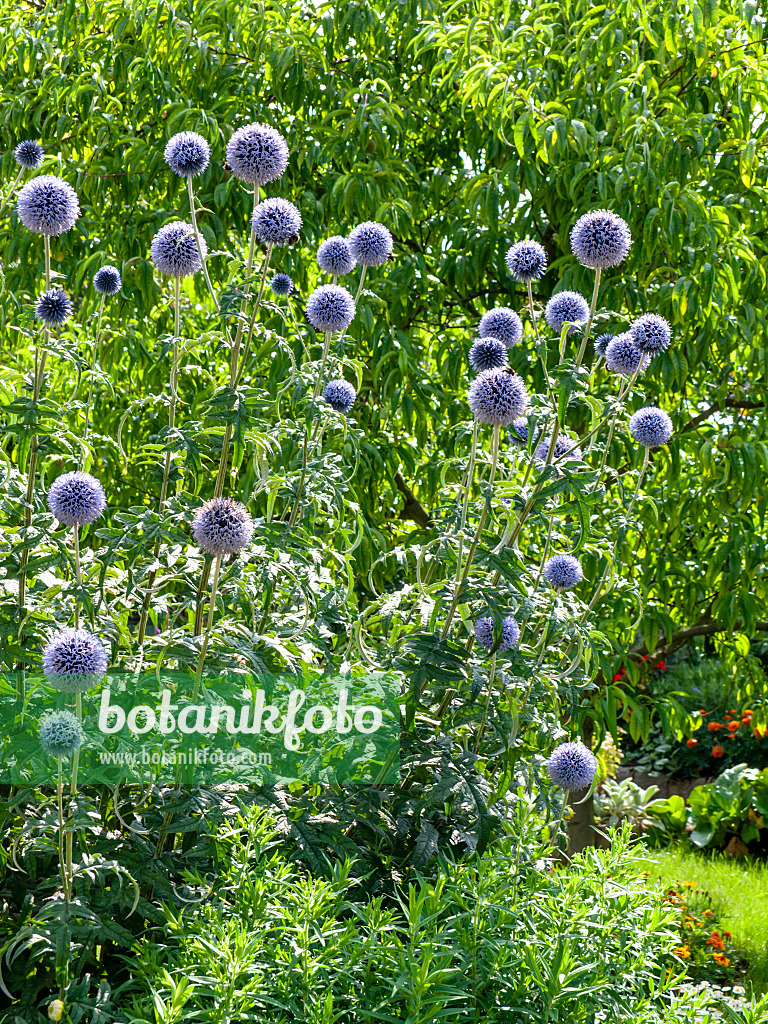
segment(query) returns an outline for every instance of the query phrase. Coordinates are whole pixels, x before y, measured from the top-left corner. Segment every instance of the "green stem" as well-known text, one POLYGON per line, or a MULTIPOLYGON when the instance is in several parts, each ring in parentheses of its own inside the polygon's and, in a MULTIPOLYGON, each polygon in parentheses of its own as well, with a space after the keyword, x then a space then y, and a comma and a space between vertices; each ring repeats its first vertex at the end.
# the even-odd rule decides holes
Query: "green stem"
MULTIPOLYGON (((255 236, 251 227, 246 268, 246 278, 243 297, 241 304, 235 341, 232 349, 230 373, 231 386, 234 386, 238 371, 240 347, 244 331, 244 320, 248 299, 250 295, 251 279, 255 249, 255 236)), ((254 184, 254 213, 259 204, 259 186, 254 184)))
POLYGON ((322 387, 324 370, 329 352, 332 335, 332 331, 326 331, 324 335, 324 345, 319 368, 313 393, 313 399, 317 399, 320 393, 322 387))
POLYGON ((298 516, 300 499, 302 494, 306 475, 308 459, 308 440, 309 431, 305 428, 304 436, 301 473, 297 489, 296 496, 288 524, 289 529, 294 527, 298 516))
POLYGON ((79 525, 73 527, 75 569, 76 580, 78 591, 75 596, 75 606, 74 613, 75 629, 79 629, 79 594, 82 590, 82 581, 80 555, 79 532, 79 525))
POLYGON ((90 372, 90 377, 89 390, 85 413, 84 440, 83 450, 80 459, 79 468, 82 469, 85 457, 84 451, 87 446, 88 440, 90 421, 90 413, 94 389, 94 379, 97 356, 97 352, 100 353, 101 339, 101 323, 105 300, 105 295, 102 294, 100 302, 97 325, 96 336, 94 340, 90 372))
POLYGON ((363 265, 360 278, 358 288, 354 300, 356 307, 362 291, 364 282, 366 276, 367 266, 363 265))
MULTIPOLYGON (((219 303, 211 282, 207 267, 207 253, 204 253, 203 247, 201 243, 201 236, 198 227, 196 215, 194 195, 191 175, 187 175, 187 182, 191 221, 200 258, 205 281, 217 311, 219 308, 219 303)), ((225 332, 229 341, 228 331, 225 326, 225 332)))
POLYGON ((233 385, 233 387, 237 387, 242 377, 246 364, 256 320, 262 300, 265 287, 266 277, 272 253, 272 245, 271 242, 268 246, 262 270, 259 290, 256 302, 250 319, 248 332, 240 363, 233 385))
POLYGON ((480 727, 476 737, 473 749, 474 754, 478 752, 480 741, 485 728, 492 692, 495 673, 497 653, 494 652, 491 663, 488 686, 488 691, 480 727))
POLYGON ((640 488, 649 463, 650 450, 647 446, 644 451, 644 458, 642 467, 638 477, 631 501, 627 511, 627 520, 629 520, 639 493, 640 488))
POLYGON ((3 205, 0 208, 0 218, 3 214, 7 206, 11 201, 20 180, 24 172, 24 168, 21 168, 18 173, 14 181, 8 194, 3 201, 3 205))
POLYGON ((218 555, 215 562, 209 609, 208 619, 196 670, 195 680, 191 699, 193 703, 197 698, 204 667, 205 659, 213 623, 215 610, 215 606, 222 556, 218 555))
POLYGON ((597 268, 595 272, 595 280, 588 318, 576 363, 577 368, 581 366, 586 350, 596 309, 601 275, 601 269, 597 268))
MULTIPOLYGON (((77 787, 79 760, 79 749, 74 752, 72 759, 72 770, 70 792, 70 802, 74 802, 77 795, 77 787)), ((67 831, 66 840, 66 866, 67 874, 71 883, 72 873, 73 851, 73 829, 67 831)), ((81 693, 75 693, 75 714, 79 721, 82 721, 82 697, 81 693)))
POLYGON ((60 869, 61 873, 65 899, 65 903, 70 903, 71 895, 64 848, 64 827, 63 794, 62 755, 58 754, 58 765, 57 788, 58 823, 59 828, 58 839, 58 848, 60 869))

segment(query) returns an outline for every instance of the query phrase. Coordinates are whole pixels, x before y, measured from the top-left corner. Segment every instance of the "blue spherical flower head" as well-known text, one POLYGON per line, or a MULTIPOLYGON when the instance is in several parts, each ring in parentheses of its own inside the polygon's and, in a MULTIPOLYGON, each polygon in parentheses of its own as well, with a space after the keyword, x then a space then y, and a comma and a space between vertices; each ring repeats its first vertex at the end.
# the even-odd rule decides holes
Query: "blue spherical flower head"
POLYGON ((385 226, 376 222, 364 222, 352 230, 348 242, 352 258, 359 264, 366 267, 380 265, 391 259, 393 254, 393 239, 391 234, 385 226))
POLYGON ((17 213, 23 225, 30 231, 49 236, 56 236, 72 228, 80 213, 77 195, 73 188, 60 178, 50 175, 41 175, 26 183, 19 192, 17 200, 17 213))
POLYGON ((523 333, 522 323, 517 313, 508 307, 497 307, 486 312, 481 318, 478 329, 479 336, 482 338, 490 336, 498 338, 510 349, 521 340, 523 333))
POLYGON ((354 387, 349 383, 342 379, 334 379, 327 383, 322 393, 323 400, 334 410, 343 414, 348 414, 352 408, 356 399, 356 392, 354 387))
POLYGON ((605 351, 605 358, 606 364, 610 370, 628 377, 634 375, 636 371, 640 372, 646 369, 650 362, 650 357, 640 352, 636 346, 633 337, 628 331, 613 338, 607 345, 605 351))
POLYGON ((275 274, 272 278, 270 284, 271 291, 277 296, 282 297, 290 295, 294 289, 294 283, 292 279, 288 274, 280 272, 275 274))
POLYGON ((39 736, 41 746, 45 752, 55 757, 72 757, 76 751, 80 749, 85 738, 84 731, 80 722, 74 714, 67 710, 47 711, 40 719, 39 736))
POLYGON ((666 412, 655 407, 645 407, 634 413, 630 420, 630 432, 637 443, 646 448, 656 448, 668 442, 673 433, 673 427, 671 419, 666 412))
POLYGON ((593 344, 594 353, 596 357, 604 357, 607 345, 613 340, 614 336, 608 332, 595 337, 593 344))
MULTIPOLYGON (((561 458, 569 453, 567 458, 581 460, 583 456, 580 447, 574 445, 573 439, 563 434, 559 434, 555 441, 553 456, 553 461, 561 458)), ((534 459, 539 464, 544 464, 546 461, 551 441, 551 433, 540 440, 534 452, 534 459)))
POLYGON ((108 653, 101 641, 89 631, 81 629, 66 629, 57 634, 45 647, 43 653, 43 670, 50 684, 60 692, 69 693, 81 693, 89 689, 103 677, 108 667, 108 653))
POLYGON ((26 170, 33 170, 39 168, 42 164, 44 155, 42 147, 36 141, 30 140, 26 140, 19 143, 14 150, 14 158, 19 166, 26 170))
POLYGON ((621 217, 607 210, 596 210, 579 217, 571 232, 571 248, 581 264, 592 269, 603 269, 618 266, 626 257, 632 243, 631 235, 628 225, 621 217))
POLYGON ((469 388, 468 399, 471 411, 478 422, 495 426, 508 425, 523 415, 527 407, 528 396, 522 379, 507 368, 499 368, 481 372, 469 388))
POLYGON ((294 204, 280 197, 273 197, 265 200, 257 206, 252 215, 252 230, 257 239, 264 244, 280 245, 293 245, 297 241, 302 222, 302 218, 298 209, 294 204))
POLYGON ((671 326, 664 317, 652 313, 642 315, 630 325, 629 331, 637 348, 642 352, 652 356, 664 351, 669 345, 671 340, 671 326))
MULTIPOLYGON (((151 258, 157 268, 161 273, 174 277, 185 277, 198 271, 203 267, 193 227, 185 222, 173 222, 160 229, 153 239, 151 245, 151 258)), ((200 243, 203 259, 207 254, 207 246, 201 235, 200 243)))
POLYGON ((231 498, 215 497, 205 502, 196 512, 193 519, 191 530, 194 541, 205 553, 214 556, 233 555, 238 553, 250 543, 253 535, 253 522, 251 516, 243 504, 231 498))
POLYGON ((306 311, 306 316, 308 320, 316 330, 336 332, 346 329, 351 323, 355 314, 355 303, 353 297, 345 288, 335 285, 322 285, 315 289, 307 300, 306 311))
POLYGON ((590 750, 581 742, 568 742, 559 745, 552 753, 548 761, 548 772, 552 781, 566 791, 575 791, 582 790, 590 786, 594 779, 598 766, 597 760, 590 750))
POLYGON ((317 251, 317 263, 323 271, 337 277, 346 275, 354 269, 356 262, 351 253, 348 240, 339 235, 330 237, 322 242, 317 251))
POLYGON ((286 141, 281 134, 269 126, 259 123, 252 123, 237 130, 230 139, 226 148, 226 159, 234 175, 240 180, 260 186, 275 180, 282 176, 287 166, 289 153, 286 141))
POLYGON ((507 364, 507 347, 500 338, 488 336, 474 342, 469 353, 469 362, 472 368, 477 372, 503 367, 507 364))
MULTIPOLYGON (((545 308, 545 318, 547 323, 553 331, 560 335, 565 322, 576 324, 587 319, 589 314, 589 307, 585 298, 579 293, 572 291, 566 290, 557 293, 551 297, 545 308)), ((577 326, 571 326, 568 331, 569 335, 577 330, 577 326)))
POLYGON ((547 253, 538 242, 528 239, 513 244, 506 254, 506 263, 512 277, 519 282, 528 283, 541 278, 547 270, 547 253))
POLYGON ((35 306, 35 317, 50 328, 59 328, 71 317, 73 310, 72 302, 62 288, 54 287, 43 293, 37 298, 35 306))
POLYGON ((527 419, 523 418, 517 418, 511 425, 511 440, 516 444, 523 446, 527 445, 530 434, 530 428, 527 419))
POLYGON ((184 131, 173 136, 166 145, 164 155, 166 161, 173 172, 180 177, 200 175, 207 168, 210 158, 210 150, 207 141, 199 133, 184 131))
POLYGON ((48 503, 50 511, 61 522, 70 527, 80 526, 95 521, 103 512, 106 506, 104 491, 100 482, 89 473, 75 471, 61 475, 53 482, 48 495, 48 503))
POLYGON ((97 293, 109 297, 116 295, 120 290, 122 285, 121 276, 116 267, 109 265, 105 265, 98 270, 94 276, 93 281, 94 288, 97 293))
POLYGON ((577 586, 583 578, 583 571, 579 562, 575 557, 565 554, 558 554, 551 557, 544 565, 543 574, 545 581, 557 591, 571 589, 577 586))
MULTIPOLYGON (((501 628, 501 641, 498 647, 498 651, 508 651, 517 647, 520 639, 520 628, 514 616, 507 616, 502 619, 501 628)), ((475 637, 479 645, 489 652, 493 648, 496 640, 494 618, 487 616, 476 620, 474 627, 475 637)))

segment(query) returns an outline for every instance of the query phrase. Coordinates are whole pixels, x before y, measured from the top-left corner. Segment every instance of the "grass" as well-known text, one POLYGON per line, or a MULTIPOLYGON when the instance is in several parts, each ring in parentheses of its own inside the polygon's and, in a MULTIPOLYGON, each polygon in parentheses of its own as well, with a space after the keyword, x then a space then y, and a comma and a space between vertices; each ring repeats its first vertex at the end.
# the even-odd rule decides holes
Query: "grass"
POLYGON ((747 978, 757 996, 768 992, 768 864, 748 859, 731 860, 721 854, 705 855, 675 847, 667 850, 651 851, 638 863, 642 870, 648 871, 651 880, 659 879, 665 888, 673 887, 685 881, 691 881, 711 896, 712 906, 722 927, 731 932, 734 946, 752 966, 747 978))

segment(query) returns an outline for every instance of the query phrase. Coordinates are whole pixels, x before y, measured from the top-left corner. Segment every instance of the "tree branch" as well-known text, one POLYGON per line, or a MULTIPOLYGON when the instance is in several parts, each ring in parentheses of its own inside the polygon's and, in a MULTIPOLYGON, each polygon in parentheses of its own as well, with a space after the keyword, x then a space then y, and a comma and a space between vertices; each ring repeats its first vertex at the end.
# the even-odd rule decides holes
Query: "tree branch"
POLYGON ((741 400, 737 400, 732 396, 727 396, 722 404, 714 404, 704 411, 691 419, 688 423, 678 430, 679 434, 687 431, 696 429, 700 424, 716 412, 729 408, 748 410, 760 409, 765 408, 765 403, 752 402, 741 400))
POLYGON ((431 528, 434 524, 430 514, 418 500, 408 486, 399 470, 394 474, 394 481, 397 488, 404 496, 404 505, 397 518, 403 520, 412 520, 425 529, 431 528))

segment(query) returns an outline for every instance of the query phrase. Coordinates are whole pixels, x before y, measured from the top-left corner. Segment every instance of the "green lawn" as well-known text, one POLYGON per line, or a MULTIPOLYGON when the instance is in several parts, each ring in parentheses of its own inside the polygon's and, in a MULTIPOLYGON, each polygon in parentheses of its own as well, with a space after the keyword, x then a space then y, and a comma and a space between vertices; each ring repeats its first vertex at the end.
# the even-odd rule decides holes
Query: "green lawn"
POLYGON ((734 946, 753 965, 748 979, 754 987, 755 994, 768 993, 768 865, 759 862, 727 859, 722 854, 713 856, 698 854, 679 848, 661 851, 652 851, 640 862, 642 869, 649 872, 651 879, 660 879, 665 887, 674 886, 686 881, 691 881, 711 895, 713 910, 717 913, 719 925, 732 933, 734 946))

